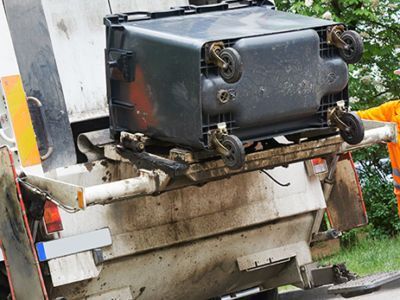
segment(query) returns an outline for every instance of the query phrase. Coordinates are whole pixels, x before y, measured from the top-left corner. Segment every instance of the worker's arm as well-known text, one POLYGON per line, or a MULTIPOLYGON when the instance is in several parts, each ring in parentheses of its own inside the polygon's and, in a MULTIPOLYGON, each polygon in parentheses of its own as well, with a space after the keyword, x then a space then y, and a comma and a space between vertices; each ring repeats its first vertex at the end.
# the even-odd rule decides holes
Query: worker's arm
POLYGON ((377 121, 390 122, 394 121, 393 119, 396 114, 396 110, 398 106, 400 109, 400 100, 395 100, 397 101, 390 101, 383 104, 377 107, 376 107, 361 111, 356 112, 362 119, 373 120, 377 121))

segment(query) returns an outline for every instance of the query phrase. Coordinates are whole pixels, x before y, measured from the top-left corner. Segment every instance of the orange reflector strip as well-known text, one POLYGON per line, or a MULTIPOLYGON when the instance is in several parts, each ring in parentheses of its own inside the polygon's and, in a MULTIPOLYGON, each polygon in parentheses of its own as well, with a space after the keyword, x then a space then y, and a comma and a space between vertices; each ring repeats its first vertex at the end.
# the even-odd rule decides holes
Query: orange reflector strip
POLYGON ((11 120, 15 137, 17 144, 19 156, 22 166, 26 167, 36 165, 41 163, 40 154, 38 148, 30 114, 26 98, 21 79, 19 75, 14 75, 16 76, 1 77, 1 83, 11 120))
POLYGON ((77 192, 78 204, 79 208, 81 209, 85 209, 84 195, 82 190, 78 190, 77 192))
POLYGON ((57 232, 63 230, 63 227, 61 218, 57 205, 50 201, 46 201, 44 211, 44 216, 43 216, 46 228, 47 233, 52 233, 57 232))

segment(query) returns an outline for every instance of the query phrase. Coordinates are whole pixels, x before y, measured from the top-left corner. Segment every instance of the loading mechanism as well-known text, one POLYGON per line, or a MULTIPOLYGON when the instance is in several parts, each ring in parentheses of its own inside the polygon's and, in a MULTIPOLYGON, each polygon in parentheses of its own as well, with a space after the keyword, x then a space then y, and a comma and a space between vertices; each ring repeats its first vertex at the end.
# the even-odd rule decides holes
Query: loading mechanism
POLYGON ((90 158, 90 162, 53 171, 45 175, 26 172, 24 180, 28 185, 35 189, 45 191, 46 195, 63 206, 72 210, 80 210, 92 205, 102 205, 129 198, 151 195, 156 195, 167 191, 185 187, 199 185, 247 172, 268 169, 318 157, 326 157, 341 154, 379 142, 389 142, 397 140, 397 129, 394 123, 364 121, 365 131, 365 136, 361 143, 354 145, 350 145, 342 140, 339 135, 296 143, 280 142, 274 141, 272 146, 266 143, 261 150, 256 150, 246 155, 243 167, 237 170, 233 170, 226 166, 223 159, 205 157, 187 150, 175 148, 170 149, 169 153, 157 154, 150 153, 151 145, 147 145, 147 138, 141 134, 122 133, 119 143, 112 142, 109 138, 108 130, 92 132, 81 135, 78 140, 79 148, 90 158))

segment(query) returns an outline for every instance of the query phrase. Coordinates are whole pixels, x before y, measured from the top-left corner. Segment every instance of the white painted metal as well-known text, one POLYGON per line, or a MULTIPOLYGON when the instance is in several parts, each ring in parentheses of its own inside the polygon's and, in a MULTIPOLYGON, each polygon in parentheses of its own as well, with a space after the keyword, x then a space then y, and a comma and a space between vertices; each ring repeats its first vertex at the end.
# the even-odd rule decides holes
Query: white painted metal
MULTIPOLYGON (((16 149, 16 143, 13 132, 11 121, 10 119, 6 101, 5 98, 1 85, 0 86, 0 145, 5 145, 9 146, 14 152, 16 149)), ((1 78, 0 81, 1 83, 1 78)))
MULTIPOLYGON (((14 135, 13 129, 8 109, 7 105, 6 98, 3 93, 2 88, 0 84, 0 146, 5 145, 9 147, 11 153, 12 153, 15 165, 18 170, 20 169, 20 162, 18 154, 18 150, 14 135)), ((2 68, 0 59, 0 69, 2 68)), ((0 80, 1 83, 1 77, 0 80)), ((1 47, 0 50, 1 52, 1 47)))
POLYGON ((36 244, 36 247, 38 254, 39 261, 45 261, 60 257, 67 256, 74 254, 108 246, 112 245, 112 240, 110 231, 108 228, 104 228, 94 231, 90 232, 86 232, 81 234, 59 239, 52 240, 44 242, 40 242, 36 244))
MULTIPOLYGON (((111 182, 107 182, 107 171, 103 173, 103 176, 97 185, 89 186, 85 186, 80 182, 76 184, 55 179, 49 178, 45 175, 26 172, 28 182, 43 190, 48 192, 52 197, 62 205, 75 210, 84 209, 88 206, 98 204, 102 205, 128 198, 146 195, 161 191, 166 186, 169 181, 169 176, 160 170, 151 171, 145 170, 139 170, 138 175, 134 177, 111 182)), ((87 170, 86 177, 91 177, 91 172, 87 170)))
MULTIPOLYGON (((4 9, 3 2, 0 2, 0 39, 1 43, 0 48, 0 81, 2 77, 19 74, 18 67, 14 50, 4 9)), ((16 159, 19 157, 15 153, 17 149, 9 116, 7 106, 3 92, 0 85, 0 145, 5 145, 9 146, 14 155, 14 158, 16 159)))
POLYGON ((142 195, 148 195, 161 190, 160 188, 165 187, 170 178, 165 173, 160 170, 150 171, 144 170, 140 170, 140 175, 136 177, 118 181, 85 188, 83 189, 84 201, 84 207, 97 204, 104 205, 118 200, 130 198, 142 195))
POLYGON ((83 193, 84 187, 87 187, 106 183, 112 181, 122 180, 138 176, 138 172, 131 164, 121 163, 116 166, 115 164, 102 160, 89 163, 75 165, 64 168, 55 169, 44 175, 36 170, 25 169, 29 182, 45 190, 56 199, 60 199, 62 204, 73 209, 79 209, 78 192, 83 193))
POLYGON ((0 1, 0 42, 1 40, 0 49, 0 77, 15 75, 19 74, 18 66, 10 34, 8 25, 6 19, 3 3, 3 1, 0 1))
POLYGON ((102 266, 96 266, 94 260, 93 255, 91 251, 86 251, 78 254, 67 256, 50 260, 48 264, 51 274, 53 274, 52 279, 52 283, 55 287, 67 284, 68 283, 77 282, 94 278, 98 276, 102 269, 102 266))
MULTIPOLYGON (((42 0, 43 8, 45 13, 57 65, 69 116, 71 122, 108 115, 108 111, 106 95, 105 66, 104 61, 105 37, 105 28, 103 24, 103 19, 110 11, 107 0, 42 0)), ((159 10, 166 9, 172 6, 187 5, 187 0, 111 0, 110 2, 114 13, 138 10, 159 10)))
POLYGON ((28 181, 29 183, 38 187, 44 191, 47 191, 49 195, 60 202, 60 204, 72 210, 76 210, 80 209, 78 195, 83 195, 83 188, 82 186, 64 182, 55 179, 49 178, 45 175, 34 173, 28 173, 28 181))

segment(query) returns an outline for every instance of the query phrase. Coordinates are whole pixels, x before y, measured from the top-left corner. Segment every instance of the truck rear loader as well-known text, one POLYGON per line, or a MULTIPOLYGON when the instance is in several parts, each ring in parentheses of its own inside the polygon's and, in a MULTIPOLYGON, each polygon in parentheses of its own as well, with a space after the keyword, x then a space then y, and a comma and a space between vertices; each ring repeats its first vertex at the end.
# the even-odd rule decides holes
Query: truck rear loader
MULTIPOLYGON (((310 251, 311 242, 337 237, 338 233, 367 224, 367 217, 357 176, 350 151, 377 143, 397 140, 396 124, 377 122, 360 122, 352 117, 348 105, 346 56, 352 53, 339 39, 345 31, 344 25, 277 12, 270 1, 234 1, 198 6, 183 0, 145 1, 97 0, 2 0, 0 8, 0 222, 0 299, 232 299, 242 291, 256 288, 258 299, 276 299, 278 287, 290 284, 306 289, 328 284, 353 284, 332 286, 331 293, 349 294, 375 289, 377 285, 398 277, 396 272, 357 286, 354 275, 342 265, 320 266, 313 262, 310 251), (140 47, 151 39, 143 33, 160 30, 165 23, 196 17, 222 19, 241 10, 266 13, 272 21, 286 19, 281 28, 296 19, 325 26, 322 31, 291 29, 283 35, 291 38, 296 48, 313 51, 318 56, 302 67, 333 71, 325 88, 337 96, 328 96, 323 110, 319 110, 321 92, 312 90, 292 99, 297 108, 291 111, 299 121, 309 120, 305 129, 318 129, 318 134, 304 134, 302 121, 289 128, 284 118, 274 130, 266 120, 251 122, 249 115, 257 111, 248 106, 240 108, 241 92, 254 93, 254 80, 267 84, 262 74, 253 73, 245 64, 254 45, 263 44, 269 36, 254 38, 248 43, 225 39, 228 29, 215 41, 209 39, 199 48, 205 56, 195 57, 202 68, 185 75, 185 64, 171 75, 184 80, 196 73, 196 81, 187 81, 197 87, 167 90, 172 81, 160 66, 167 57, 162 46, 145 49, 140 47), (138 27, 143 41, 136 45, 137 38, 130 41, 132 49, 125 49, 123 44, 107 42, 103 22, 105 17, 108 35, 118 36, 121 24, 139 16, 146 19, 138 27), (203 97, 201 110, 189 120, 189 111, 172 116, 161 96, 182 100, 186 94, 181 91, 197 93, 190 100, 203 97), (143 87, 155 105, 149 110, 137 109, 141 103, 128 104, 130 100, 144 99, 120 92, 130 84, 143 84, 149 70, 156 79, 143 87), (238 52, 243 62, 242 73, 227 67, 238 52), (236 119, 213 118, 226 110, 234 117, 237 110, 245 112, 236 119), (319 231, 326 211, 333 229, 319 231), (146 126, 152 115, 158 115, 161 126, 146 126), (302 107, 296 99, 309 100, 311 94, 314 107, 302 107), (331 58, 319 56, 322 38, 331 58), (297 37, 298 33, 313 44, 309 49, 297 37), (198 131, 185 127, 186 121, 193 121, 198 131), (328 46, 328 35, 335 46, 328 46)), ((175 35, 178 44, 183 40, 192 51, 187 39, 175 35)), ((306 77, 314 86, 319 84, 314 76, 306 77)), ((258 90, 258 101, 268 91, 258 90)), ((278 98, 280 91, 272 84, 271 88, 278 98)), ((286 57, 292 61, 296 56, 289 51, 286 57)), ((193 27, 193 36, 201 30, 193 27)), ((257 24, 253 29, 266 30, 257 24)), ((298 85, 302 78, 295 75, 298 85)))

